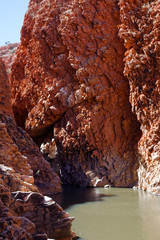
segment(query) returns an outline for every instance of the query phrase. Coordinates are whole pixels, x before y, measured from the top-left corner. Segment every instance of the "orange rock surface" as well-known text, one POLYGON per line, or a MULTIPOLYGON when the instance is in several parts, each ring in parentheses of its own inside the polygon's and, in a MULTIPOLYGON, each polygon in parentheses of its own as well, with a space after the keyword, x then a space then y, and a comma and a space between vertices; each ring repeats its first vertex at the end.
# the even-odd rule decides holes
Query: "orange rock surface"
POLYGON ((121 11, 121 19, 122 23, 120 27, 120 36, 124 39, 124 43, 126 48, 125 59, 125 64, 124 75, 128 78, 130 86, 130 100, 133 112, 135 112, 138 120, 141 124, 142 136, 138 144, 140 166, 138 171, 139 179, 139 188, 160 194, 160 2, 156 0, 154 1, 126 1, 120 0, 119 4, 121 11))
POLYGON ((23 174, 28 175, 34 177, 31 182, 36 184, 41 192, 46 192, 46 186, 48 191, 53 192, 59 192, 61 188, 59 178, 50 167, 49 163, 45 161, 43 157, 38 148, 31 138, 29 137, 27 133, 17 126, 14 120, 13 115, 10 98, 10 88, 7 76, 4 65, 0 59, 0 75, 1 79, 0 84, 0 105, 1 139, 0 137, 1 144, 1 148, 0 157, 1 155, 0 163, 13 167, 13 169, 20 173, 22 170, 23 174))
POLYGON ((136 184, 138 163, 136 153, 137 144, 140 134, 139 125, 129 103, 129 88, 128 81, 123 75, 123 63, 124 51, 123 42, 119 39, 117 26, 120 22, 119 8, 116 1, 102 0, 85 1, 77 0, 69 1, 51 0, 37 1, 31 0, 24 21, 21 33, 21 41, 12 68, 11 78, 12 90, 12 104, 17 123, 28 131, 33 138, 42 137, 36 141, 43 144, 42 149, 45 155, 55 140, 55 147, 50 155, 54 165, 57 164, 61 178, 65 182, 88 186, 103 186, 108 183, 114 186, 131 186, 136 184))
POLYGON ((71 239, 72 234, 71 227, 73 219, 68 216, 59 205, 55 203, 52 199, 42 195, 39 191, 43 193, 56 193, 61 191, 61 185, 60 180, 56 173, 51 169, 49 164, 43 157, 36 145, 26 132, 17 126, 13 118, 13 112, 11 107, 10 94, 10 88, 4 64, 0 58, 0 239, 18 239, 35 240, 40 239, 47 240, 48 237, 53 238, 67 237, 67 239, 71 239), (49 221, 52 224, 48 224, 49 221))
POLYGON ((5 66, 1 59, 0 60, 0 81, 1 79, 0 84, 0 114, 5 114, 9 116, 13 117, 13 113, 11 103, 11 93, 10 86, 7 75, 5 66))
POLYGON ((19 44, 20 43, 10 43, 10 44, 3 46, 0 47, 0 56, 4 62, 6 67, 7 72, 9 75, 11 67, 16 51, 19 44))

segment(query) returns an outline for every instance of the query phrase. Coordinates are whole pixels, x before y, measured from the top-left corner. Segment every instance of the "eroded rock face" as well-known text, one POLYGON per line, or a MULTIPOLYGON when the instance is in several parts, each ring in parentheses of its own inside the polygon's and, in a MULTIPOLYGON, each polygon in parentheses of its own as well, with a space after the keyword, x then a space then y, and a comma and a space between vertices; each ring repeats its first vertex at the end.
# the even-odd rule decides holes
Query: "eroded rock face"
POLYGON ((7 70, 8 75, 10 72, 11 66, 14 58, 15 56, 16 51, 19 44, 20 43, 13 43, 3 46, 0 47, 0 56, 4 62, 7 70))
POLYGON ((7 75, 5 66, 1 59, 0 60, 0 81, 1 79, 0 84, 0 114, 5 114, 9 116, 12 116, 13 118, 13 113, 11 103, 10 96, 11 98, 11 93, 10 86, 7 75))
MULTIPOLYGON (((18 146, 16 145, 14 141, 16 138, 16 131, 18 128, 15 123, 13 119, 13 113, 11 105, 10 96, 10 88, 8 80, 5 69, 4 63, 0 59, 0 91, 1 95, 0 108, 0 170, 1 176, 6 183, 10 187, 12 191, 23 190, 27 191, 32 190, 38 191, 34 185, 33 172, 30 166, 27 161, 27 157, 22 154, 19 150, 18 146), (15 131, 13 139, 12 138, 8 131, 9 125, 11 125, 12 131, 15 131), (28 181, 24 179, 27 174, 28 178, 28 181)), ((17 141, 21 142, 20 137, 17 141)))
MULTIPOLYGON (((35 183, 38 187, 41 192, 45 193, 47 188, 47 192, 60 192, 61 186, 59 178, 50 167, 49 163, 45 160, 36 145, 26 132, 17 126, 13 118, 13 115, 10 98, 10 89, 7 76, 5 70, 5 66, 0 59, 0 90, 1 96, 0 94, 1 99, 0 104, 0 133, 1 139, 0 137, 1 146, 0 144, 1 149, 0 154, 1 158, 0 160, 0 164, 5 164, 5 166, 11 167, 11 172, 19 174, 22 181, 31 183, 31 184, 35 183), (23 177, 20 175, 24 175, 23 177)), ((15 191, 18 189, 13 189, 11 190, 15 191)))
POLYGON ((54 202, 51 198, 45 197, 38 192, 47 193, 55 193, 60 192, 61 188, 60 179, 43 157, 36 145, 26 132, 17 126, 13 118, 13 114, 11 106, 10 95, 10 90, 4 64, 0 59, 0 91, 1 95, 0 108, 0 239, 15 239, 20 240, 24 239, 29 240, 46 240, 50 237, 55 239, 63 237, 67 240, 71 240, 73 235, 71 230, 71 226, 73 219, 68 216, 59 205, 54 202))
POLYGON ((56 203, 50 198, 42 195, 38 193, 32 193, 34 192, 29 193, 25 192, 14 192, 16 193, 12 193, 12 198, 13 197, 15 201, 13 207, 11 206, 15 213, 23 216, 30 220, 35 224, 36 228, 36 233, 41 234, 42 234, 46 233, 49 238, 59 239, 66 236, 71 237, 72 235, 71 228, 72 222, 74 218, 69 217, 69 215, 56 203))
POLYGON ((53 165, 57 165, 63 181, 84 186, 102 186, 109 184, 116 186, 131 186, 136 184, 138 163, 136 155, 136 144, 140 136, 139 125, 131 110, 129 99, 129 90, 128 81, 123 75, 123 63, 124 51, 123 42, 119 39, 117 26, 120 22, 119 9, 116 1, 102 0, 85 1, 75 0, 69 1, 51 0, 37 1, 31 0, 25 18, 21 33, 21 40, 12 69, 11 79, 12 87, 12 104, 17 123, 28 131, 33 138, 46 135, 46 139, 38 140, 39 144, 43 143, 43 150, 46 154, 52 142, 56 143, 56 154, 53 165))
POLYGON ((48 237, 56 239, 71 240, 73 236, 71 229, 73 218, 70 218, 67 213, 64 212, 63 209, 50 198, 36 192, 23 192, 19 191, 11 193, 8 187, 4 183, 2 179, 0 179, 0 237, 3 239, 14 239, 39 240, 47 240, 48 237))
POLYGON ((10 187, 11 191, 15 191, 19 190, 24 191, 38 191, 38 189, 32 184, 34 184, 33 171, 31 170, 31 166, 27 163, 27 158, 19 152, 18 148, 14 143, 9 135, 7 131, 6 124, 0 122, 0 175, 6 185, 10 187))
POLYGON ((13 202, 13 198, 12 200, 10 189, 5 184, 1 178, 0 179, 0 239, 24 239, 29 240, 34 239, 35 233, 35 225, 28 219, 24 217, 16 215, 10 208, 10 206, 13 202))
MULTIPOLYGON (((4 63, 0 59, 0 140, 1 146, 0 144, 1 149, 0 154, 1 159, 0 160, 0 164, 3 164, 12 168, 11 172, 14 174, 10 174, 14 176, 17 174, 16 179, 20 178, 20 181, 33 184, 35 183, 38 187, 40 191, 44 193, 55 192, 60 192, 61 188, 61 184, 59 178, 50 167, 49 163, 45 161, 37 146, 25 131, 18 127, 17 126, 14 120, 13 115, 10 98, 10 87, 9 83, 5 69, 4 63)), ((11 190, 15 191, 18 189, 13 189, 11 190)), ((20 186, 24 186, 21 183, 20 186)), ((23 189, 26 191, 28 189, 23 189)))
POLYGON ((18 127, 16 125, 12 118, 7 117, 3 115, 0 115, 0 119, 4 126, 4 130, 6 135, 6 141, 4 141, 4 134, 0 136, 2 136, 1 140, 2 146, 2 150, 0 154, 2 156, 1 163, 6 164, 8 160, 8 166, 12 166, 12 162, 16 165, 14 169, 19 172, 23 171, 23 167, 26 170, 24 174, 23 181, 28 181, 33 183, 38 187, 39 191, 45 194, 52 192, 56 193, 61 191, 61 185, 60 180, 56 173, 50 167, 49 163, 44 159, 37 146, 25 131, 18 127), (27 164, 31 170, 31 175, 35 179, 31 181, 28 176, 30 176, 30 172, 26 166, 25 168, 25 164, 27 164), (7 147, 9 144, 10 148, 7 147), (13 149, 11 148, 13 145, 13 149), (8 150, 8 154, 6 154, 7 152, 8 150))
POLYGON ((155 192, 160 194, 160 76, 160 30, 159 26, 160 18, 160 1, 135 1, 133 2, 120 0, 119 4, 121 11, 121 19, 122 23, 120 27, 120 36, 124 39, 124 43, 126 48, 125 59, 125 65, 124 74, 129 79, 130 89, 130 101, 132 106, 132 110, 137 114, 137 118, 141 125, 142 135, 138 145, 139 151, 140 166, 138 171, 139 179, 139 188, 146 190, 155 192))

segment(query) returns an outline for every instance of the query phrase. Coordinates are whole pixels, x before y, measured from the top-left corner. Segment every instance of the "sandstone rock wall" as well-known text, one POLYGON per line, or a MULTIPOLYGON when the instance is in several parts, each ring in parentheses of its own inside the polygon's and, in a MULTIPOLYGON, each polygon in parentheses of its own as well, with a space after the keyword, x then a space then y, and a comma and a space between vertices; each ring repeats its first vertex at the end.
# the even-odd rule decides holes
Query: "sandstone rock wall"
POLYGON ((141 124, 142 136, 138 144, 140 165, 138 172, 139 178, 139 188, 150 191, 160 193, 160 2, 156 0, 154 1, 126 1, 120 0, 119 4, 121 12, 121 19, 122 23, 120 27, 120 35, 124 40, 124 44, 126 48, 124 75, 128 78, 130 86, 130 100, 133 112, 135 112, 138 120, 141 124))
POLYGON ((14 203, 11 207, 12 209, 16 214, 21 215, 32 221, 35 225, 36 229, 36 233, 41 234, 42 234, 46 233, 49 238, 59 239, 63 238, 65 240, 71 240, 72 235, 71 228, 72 222, 74 218, 69 217, 69 215, 56 203, 50 198, 46 196, 45 197, 42 195, 38 193, 29 193, 29 194, 25 192, 16 192, 11 194, 14 199, 14 203), (64 238, 67 237, 69 238, 64 238))
POLYGON ((29 137, 27 133, 17 126, 14 120, 13 115, 10 98, 10 88, 4 65, 0 59, 0 94, 1 99, 0 104, 0 120, 1 124, 0 126, 1 136, 0 140, 1 144, 1 148, 0 157, 1 155, 0 163, 13 168, 13 171, 23 175, 27 175, 25 180, 25 176, 20 176, 20 179, 25 182, 25 181, 33 184, 34 182, 43 193, 45 193, 47 187, 47 191, 54 192, 59 192, 61 188, 60 181, 58 177, 50 167, 49 163, 46 162, 43 157, 38 148, 31 138, 29 137))
POLYGON ((120 22, 119 9, 116 1, 95 0, 91 1, 86 0, 82 1, 78 0, 69 1, 51 0, 37 1, 31 0, 25 18, 21 33, 21 40, 12 69, 11 79, 12 87, 12 104, 17 123, 28 131, 31 136, 35 138, 42 136, 43 141, 37 138, 37 142, 47 144, 55 140, 57 153, 52 165, 57 165, 60 170, 60 174, 63 181, 80 185, 101 186, 108 184, 115 186, 131 186, 136 183, 138 163, 136 155, 136 145, 140 134, 139 125, 131 109, 129 101, 129 90, 128 81, 123 75, 123 63, 124 51, 123 42, 119 39, 117 26, 120 22))
POLYGON ((6 71, 5 66, 1 59, 0 60, 0 75, 1 79, 0 84, 0 114, 7 114, 8 116, 12 116, 13 118, 13 113, 11 103, 10 96, 11 98, 11 93, 10 86, 7 75, 6 71))
POLYGON ((54 202, 51 198, 45 197, 38 192, 40 191, 44 193, 56 193, 61 191, 61 184, 59 178, 50 167, 49 163, 46 162, 35 143, 33 141, 25 131, 18 127, 14 121, 10 98, 10 89, 4 64, 0 59, 0 91, 1 95, 0 110, 0 239, 15 239, 20 240, 24 239, 29 240, 47 240, 48 237, 58 239, 64 236, 64 239, 71 240, 72 236, 71 226, 73 219, 68 216, 59 205, 54 202))
POLYGON ((13 113, 11 105, 10 96, 10 88, 7 76, 5 69, 4 63, 0 60, 0 90, 1 94, 0 109, 0 161, 0 170, 4 179, 2 180, 6 182, 6 185, 11 185, 8 187, 10 187, 12 191, 23 190, 27 191, 32 190, 38 191, 35 186, 31 185, 34 183, 33 175, 33 171, 32 171, 30 166, 27 161, 27 158, 20 152, 18 147, 7 130, 8 126, 8 122, 10 124, 12 129, 14 129, 15 133, 14 134, 14 138, 16 135, 16 131, 18 128, 18 126, 16 130, 16 125, 13 119, 13 113), (28 180, 25 181, 25 176, 27 176, 28 174, 28 180))
POLYGON ((35 232, 35 225, 30 221, 27 218, 18 216, 9 208, 11 204, 13 201, 11 197, 11 193, 9 189, 5 184, 1 178, 0 179, 0 238, 3 239, 20 239, 20 240, 24 239, 29 240, 33 239, 35 240, 34 235, 36 235, 35 232))
POLYGON ((20 43, 13 43, 3 46, 0 47, 0 56, 5 64, 7 73, 10 74, 10 71, 11 67, 16 51, 19 44, 20 43))
POLYGON ((63 211, 63 209, 50 198, 42 195, 36 192, 26 192, 22 191, 10 192, 10 188, 0 179, 0 239, 9 239, 24 240, 22 239, 31 240, 47 240, 48 237, 61 240, 69 240, 73 239, 73 234, 71 230, 71 227, 73 219, 68 216, 68 214, 63 211))

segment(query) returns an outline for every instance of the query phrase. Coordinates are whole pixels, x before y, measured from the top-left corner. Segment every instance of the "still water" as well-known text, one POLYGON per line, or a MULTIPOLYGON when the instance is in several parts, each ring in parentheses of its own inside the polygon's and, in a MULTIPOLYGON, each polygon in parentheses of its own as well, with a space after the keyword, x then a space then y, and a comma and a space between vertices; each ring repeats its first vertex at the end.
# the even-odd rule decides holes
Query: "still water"
POLYGON ((78 235, 80 240, 160 240, 160 197, 142 191, 129 189, 124 189, 113 188, 109 189, 99 188, 94 189, 80 188, 66 186, 64 189, 64 193, 58 200, 61 205, 70 215, 75 217, 72 228, 74 232, 78 235))

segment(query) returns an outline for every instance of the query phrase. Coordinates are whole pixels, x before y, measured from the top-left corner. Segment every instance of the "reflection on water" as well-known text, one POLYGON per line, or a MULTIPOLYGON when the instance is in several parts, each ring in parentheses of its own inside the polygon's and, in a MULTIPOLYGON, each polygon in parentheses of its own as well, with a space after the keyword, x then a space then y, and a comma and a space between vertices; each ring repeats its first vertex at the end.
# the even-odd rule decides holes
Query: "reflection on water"
POLYGON ((145 240, 156 239, 160 239, 160 197, 148 193, 142 192, 144 191, 139 191, 138 194, 139 207, 139 211, 142 221, 142 228, 144 233, 145 239, 145 240), (154 239, 153 237, 154 235, 154 239))
POLYGON ((160 240, 160 198, 148 193, 141 191, 129 189, 120 189, 116 188, 106 189, 101 188, 91 189, 86 188, 64 187, 64 195, 58 195, 59 202, 66 210, 70 215, 75 217, 73 224, 73 231, 79 236, 81 240, 160 240))
POLYGON ((59 205, 63 207, 63 209, 66 209, 76 204, 81 204, 89 202, 102 201, 106 197, 113 197, 117 196, 113 194, 102 193, 101 194, 97 188, 93 188, 77 187, 68 185, 64 185, 63 188, 63 193, 61 194, 53 195, 52 197, 59 205))

